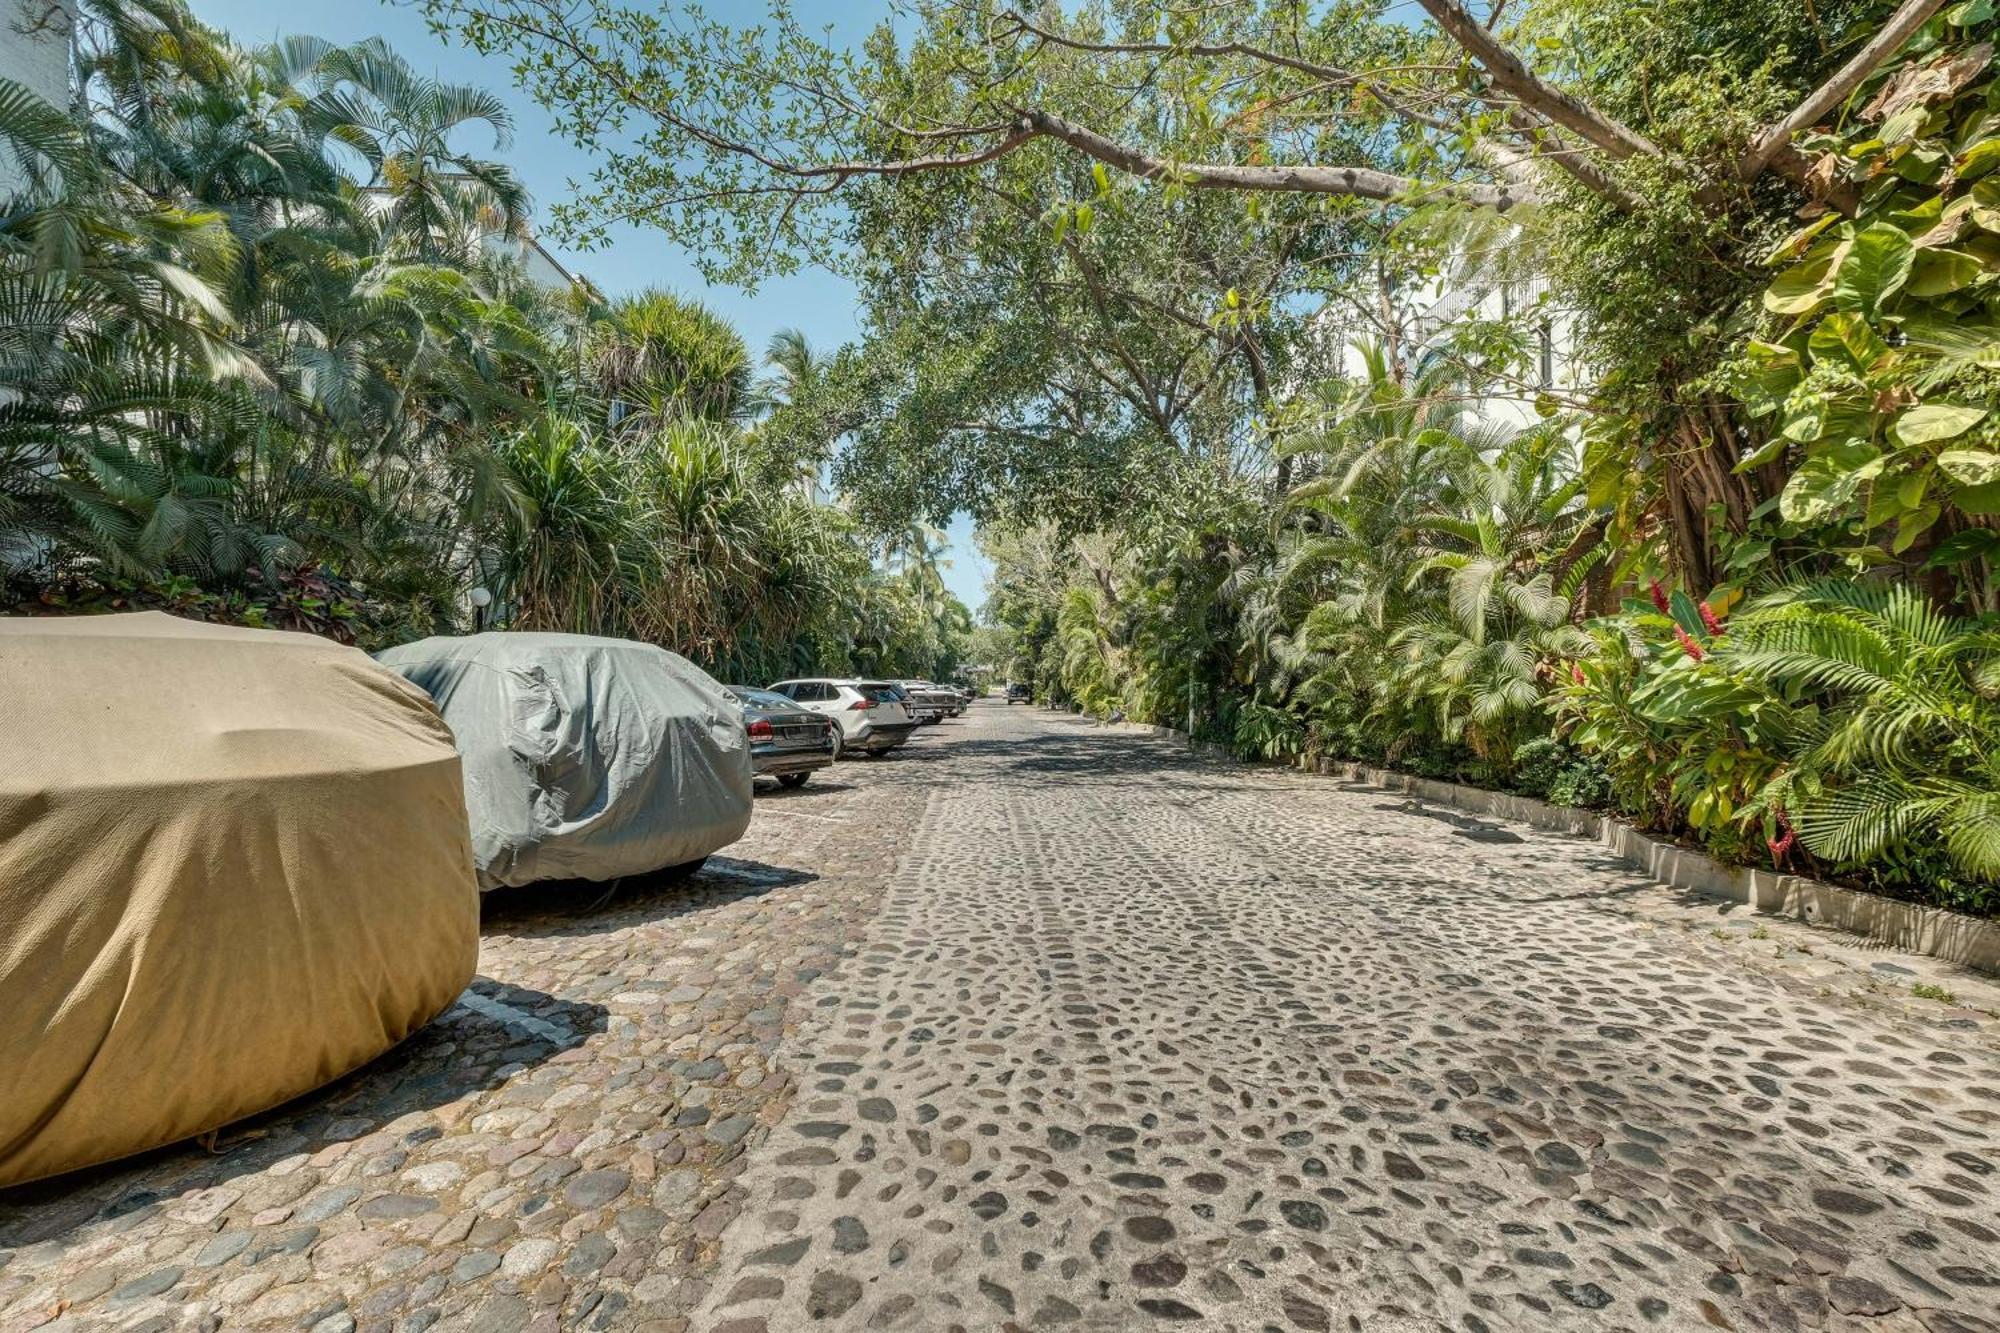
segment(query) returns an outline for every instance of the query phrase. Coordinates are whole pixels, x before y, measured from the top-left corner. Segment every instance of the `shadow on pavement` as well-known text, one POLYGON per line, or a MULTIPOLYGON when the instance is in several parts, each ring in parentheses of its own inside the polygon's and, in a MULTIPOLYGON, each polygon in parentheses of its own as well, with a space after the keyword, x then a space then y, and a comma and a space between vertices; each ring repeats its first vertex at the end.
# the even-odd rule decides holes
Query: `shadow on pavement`
POLYGON ((635 925, 689 915, 785 887, 812 882, 819 877, 811 872, 714 854, 693 875, 663 871, 606 882, 582 880, 547 881, 520 887, 497 889, 482 896, 481 929, 519 937, 543 937, 589 935, 627 929, 635 925))
POLYGON ((774 781, 760 780, 756 790, 756 799, 759 804, 781 803, 817 795, 841 793, 856 790, 855 785, 825 777, 822 771, 815 771, 808 783, 798 787, 789 788, 780 786, 774 781))
MULTIPOLYGON (((274 1109, 235 1122, 212 1135, 153 1150, 111 1163, 0 1191, 0 1250, 56 1239, 84 1224, 130 1217, 135 1223, 194 1194, 267 1169, 282 1159, 367 1135, 408 1114, 431 1110, 474 1093, 497 1087, 525 1066, 539 1065, 607 1027, 608 1010, 597 1004, 571 1002, 480 976, 443 1014, 401 1044, 357 1070, 274 1109)), ((393 1178, 372 1179, 347 1188, 377 1192, 396 1189, 393 1178)), ((315 1195, 300 1200, 291 1220, 308 1225, 315 1195)), ((436 1136, 436 1127, 417 1126, 406 1137, 436 1136)))

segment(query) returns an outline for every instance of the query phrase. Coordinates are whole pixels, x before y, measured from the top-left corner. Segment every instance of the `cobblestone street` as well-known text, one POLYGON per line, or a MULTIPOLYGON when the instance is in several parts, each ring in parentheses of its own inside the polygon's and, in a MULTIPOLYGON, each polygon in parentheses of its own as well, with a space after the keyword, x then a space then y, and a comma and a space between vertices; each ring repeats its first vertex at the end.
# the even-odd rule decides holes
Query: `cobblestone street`
POLYGON ((883 761, 844 763, 797 792, 761 796, 751 833, 690 883, 493 897, 475 989, 432 1028, 357 1075, 209 1142, 0 1195, 0 1329, 611 1330, 778 1333, 810 1328, 987 1329, 1877 1329, 1897 1333, 2000 1329, 2000 1033, 1993 985, 1957 978, 1955 1004, 1911 996, 1904 959, 1842 960, 1812 932, 1672 895, 1586 842, 1467 818, 1331 779, 1202 761, 1167 743, 991 700, 883 761))

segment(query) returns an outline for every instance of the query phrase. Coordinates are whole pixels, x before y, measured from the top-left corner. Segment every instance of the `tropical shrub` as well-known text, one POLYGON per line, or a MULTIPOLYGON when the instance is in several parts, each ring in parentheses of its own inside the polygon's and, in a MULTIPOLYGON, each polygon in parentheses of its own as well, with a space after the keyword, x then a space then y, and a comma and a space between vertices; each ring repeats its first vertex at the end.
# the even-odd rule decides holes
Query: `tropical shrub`
POLYGON ((1726 645, 1716 656, 1720 667, 1783 702, 1773 734, 1784 765, 1758 792, 1755 804, 1775 841, 1794 828, 1801 846, 1817 858, 1843 866, 1860 866, 1895 852, 1934 864, 1936 851, 1967 881, 2000 882, 2000 621, 1947 616, 1906 585, 1821 581, 1772 595, 1735 619, 1726 645))
POLYGON ((1512 766, 1514 785, 1523 792, 1565 807, 1602 808, 1610 802, 1611 792, 1608 773, 1595 758, 1579 751, 1553 736, 1544 735, 1526 741, 1514 751, 1512 766))
MULTIPOLYGON (((1852 217, 1828 207, 1775 247, 1769 258, 1781 271, 1763 295, 1763 307, 1777 322, 1764 338, 1751 340, 1724 378, 1765 433, 1739 469, 1782 463, 1786 475, 1773 536, 1779 542, 1805 538, 1836 551, 1855 568, 1891 563, 1951 572, 1958 595, 1991 609, 1992 572, 2000 544, 2000 356, 2000 82, 1994 78, 1992 37, 1975 29, 1949 28, 1880 80, 1849 130, 1806 140, 1836 184, 1859 195, 1852 217)), ((1738 562, 1766 554, 1769 541, 1738 552, 1738 562)))

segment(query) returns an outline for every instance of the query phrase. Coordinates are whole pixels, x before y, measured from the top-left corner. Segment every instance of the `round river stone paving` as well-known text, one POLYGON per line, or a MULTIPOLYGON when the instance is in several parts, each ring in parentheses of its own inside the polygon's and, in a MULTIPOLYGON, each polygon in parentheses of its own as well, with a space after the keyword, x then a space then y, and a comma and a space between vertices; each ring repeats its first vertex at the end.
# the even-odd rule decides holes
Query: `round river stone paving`
POLYGON ((932 784, 919 755, 950 744, 951 727, 929 729, 902 759, 839 765, 796 792, 760 793, 752 830, 691 880, 542 886, 487 896, 479 975, 468 994, 432 1025, 354 1076, 199 1143, 0 1193, 0 1329, 3 1333, 262 1328, 342 1333, 678 1330, 706 1291, 744 1152, 781 1114, 795 1087, 773 1052, 801 1015, 798 996, 835 969, 869 917, 932 784))
POLYGON ((785 1333, 808 1329, 1217 1329, 1250 1333, 1363 1329, 1876 1329, 1957 1333, 2000 1328, 2000 1061, 1986 1016, 1937 1004, 1879 1003, 1706 931, 1660 929, 1628 905, 1658 890, 1584 841, 1523 830, 1500 839, 1455 837, 1464 820, 1317 777, 1201 762, 1171 745, 1038 712, 988 712, 952 756, 856 958, 799 998, 811 1015, 777 1052, 800 1092, 743 1172, 744 1206, 724 1235, 721 1270, 693 1322, 704 1333, 785 1333))
POLYGON ((1425 1330, 1869 1329, 1910 1333, 2000 1330, 2000 1076, 1991 987, 1953 981, 1963 1007, 1912 1000, 1907 976, 1830 960, 1837 947, 1689 906, 1585 842, 1482 822, 1328 779, 1205 762, 1170 744, 994 701, 882 760, 842 764, 798 792, 762 796, 751 833, 689 883, 545 888, 488 902, 479 980, 442 1020, 355 1076, 198 1144, 0 1195, 0 1331, 160 1333, 241 1328, 340 1333, 1052 1329, 1425 1330))

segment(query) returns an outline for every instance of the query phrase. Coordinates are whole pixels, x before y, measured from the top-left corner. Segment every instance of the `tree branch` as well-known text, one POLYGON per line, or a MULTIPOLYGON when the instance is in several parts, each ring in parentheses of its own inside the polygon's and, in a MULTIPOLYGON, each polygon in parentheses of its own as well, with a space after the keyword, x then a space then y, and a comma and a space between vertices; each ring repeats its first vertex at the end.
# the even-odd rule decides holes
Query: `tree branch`
POLYGON ((1503 211, 1519 203, 1533 201, 1525 193, 1500 186, 1471 183, 1451 183, 1428 187, 1410 178, 1359 167, 1282 166, 1267 167, 1171 162, 1116 142, 1046 111, 1026 110, 1021 113, 1021 125, 1037 134, 1057 139, 1089 157, 1144 179, 1175 181, 1193 188, 1314 193, 1394 201, 1431 191, 1466 203, 1503 211))
MULTIPOLYGON (((1022 31, 1049 45, 1092 54, 1123 54, 1202 59, 1234 55, 1312 76, 1317 82, 1312 92, 1345 85, 1358 85, 1392 113, 1435 129, 1445 129, 1444 122, 1405 106, 1380 81, 1381 70, 1367 75, 1238 41, 1219 43, 1101 42, 1073 37, 1035 23, 1017 10, 1009 10, 1002 16, 1022 31)), ((1450 67, 1438 66, 1435 72, 1449 72, 1450 67)))
POLYGON ((1791 140, 1800 132, 1815 124, 1842 102, 1877 68, 1915 34, 1943 4, 1945 0, 1905 0, 1880 30, 1845 64, 1801 101, 1784 119, 1758 134, 1738 166, 1739 177, 1748 182, 1770 167, 1795 180, 1801 179, 1808 164, 1791 148, 1791 140))
POLYGON ((1509 109, 1507 121, 1516 134, 1527 141, 1534 160, 1547 161, 1626 213, 1639 213, 1645 205, 1640 197, 1598 166, 1585 151, 1565 139, 1559 131, 1517 106, 1509 109))
POLYGON ((1660 149, 1642 135, 1569 94, 1543 81, 1455 0, 1417 0, 1447 34, 1484 68, 1493 85, 1509 93, 1543 118, 1574 133, 1615 157, 1660 156, 1660 149))
MULTIPOLYGON (((926 139, 958 137, 993 140, 977 148, 914 157, 802 162, 720 130, 638 84, 622 66, 556 23, 538 23, 516 14, 496 12, 487 16, 493 26, 545 43, 563 54, 571 64, 604 79, 629 105, 712 152, 746 159, 782 180, 843 182, 854 177, 889 177, 972 168, 1003 158, 1039 136, 1056 139, 1092 158, 1142 178, 1177 182, 1191 188, 1325 194, 1390 202, 1431 194, 1502 211, 1533 198, 1527 191, 1489 184, 1454 182, 1433 185, 1364 167, 1285 166, 1267 167, 1173 162, 1125 145, 1043 110, 1022 110, 1009 125, 977 123, 913 131, 897 125, 894 131, 926 139)), ((1257 55, 1304 71, 1348 77, 1347 72, 1258 51, 1257 55)), ((1543 87, 1511 55, 1494 46, 1535 88, 1543 87)), ((1427 6, 1441 4, 1465 18, 1453 0, 1419 0, 1427 6)), ((1566 95, 1545 88, 1545 98, 1566 99, 1566 95)))
POLYGON ((1181 44, 1146 42, 1100 42, 1071 37, 1033 22, 1016 10, 1009 10, 1002 17, 1014 24, 1017 31, 1025 32, 1049 44, 1087 53, 1110 54, 1171 55, 1195 58, 1210 58, 1228 55, 1240 55, 1310 75, 1317 79, 1341 83, 1366 82, 1368 77, 1339 68, 1234 41, 1214 44, 1181 44))

